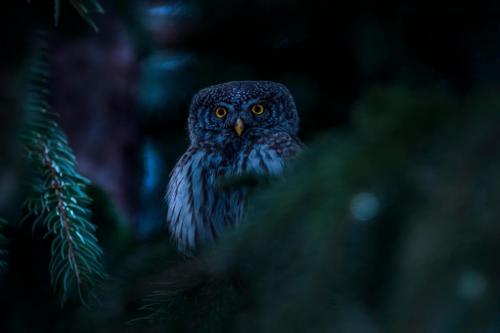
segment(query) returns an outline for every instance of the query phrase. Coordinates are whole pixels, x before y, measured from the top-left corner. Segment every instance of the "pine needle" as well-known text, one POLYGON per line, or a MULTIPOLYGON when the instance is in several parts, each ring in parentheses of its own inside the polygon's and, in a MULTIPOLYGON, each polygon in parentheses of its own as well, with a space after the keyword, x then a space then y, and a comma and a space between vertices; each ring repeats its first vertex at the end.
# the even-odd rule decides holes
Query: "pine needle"
POLYGON ((55 26, 58 26, 59 22, 60 13, 61 1, 62 0, 54 0, 54 16, 55 26))
MULTIPOLYGON (((70 4, 71 4, 82 18, 88 24, 97 32, 99 31, 99 28, 91 17, 91 13, 96 12, 100 14, 104 14, 104 10, 102 6, 98 0, 68 0, 70 4)), ((58 26, 60 20, 61 8, 61 0, 54 0, 54 22, 55 26, 58 26)), ((28 0, 28 4, 32 2, 28 0)))

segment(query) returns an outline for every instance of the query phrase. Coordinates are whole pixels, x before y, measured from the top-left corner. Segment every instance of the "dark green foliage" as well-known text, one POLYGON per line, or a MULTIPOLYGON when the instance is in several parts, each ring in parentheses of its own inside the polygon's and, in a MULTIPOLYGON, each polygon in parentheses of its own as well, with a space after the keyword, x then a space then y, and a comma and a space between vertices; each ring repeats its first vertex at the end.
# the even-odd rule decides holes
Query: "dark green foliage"
POLYGON ((364 95, 354 112, 355 128, 352 133, 339 133, 319 138, 293 167, 284 182, 280 182, 257 195, 250 206, 249 223, 225 239, 209 253, 185 264, 192 266, 187 272, 182 265, 170 269, 184 274, 165 275, 163 288, 145 300, 148 319, 159 320, 173 331, 304 332, 408 332, 416 329, 420 332, 470 332, 498 330, 499 290, 500 273, 496 254, 500 249, 499 206, 495 204, 500 198, 500 100, 494 90, 484 90, 463 100, 441 90, 411 90, 401 87, 378 87, 364 95), (218 309, 227 316, 221 323, 210 320, 214 308, 210 304, 225 304, 225 309, 218 309), (236 285, 233 296, 227 299, 226 292, 232 285, 236 285))
MULTIPOLYGON (((99 31, 99 29, 90 15, 93 10, 103 15, 104 11, 98 0, 69 0, 69 2, 75 9, 79 14, 95 31, 99 31)), ((60 14, 61 8, 61 4, 62 0, 54 0, 54 20, 56 25, 58 25, 60 14)))
POLYGON ((47 84, 49 78, 46 48, 41 46, 38 57, 34 60, 30 70, 30 80, 26 100, 27 125, 22 137, 32 169, 33 176, 30 196, 26 200, 24 205, 29 213, 24 220, 34 216, 33 228, 43 226, 47 231, 45 235, 51 242, 51 260, 49 268, 52 286, 59 292, 63 305, 71 295, 76 295, 83 301, 88 292, 93 290, 105 277, 102 264, 102 252, 95 236, 96 227, 91 223, 89 205, 91 201, 85 190, 89 182, 76 171, 76 160, 69 146, 65 135, 56 122, 57 115, 53 113, 47 100, 48 93, 47 84))
POLYGON ((6 249, 4 248, 6 247, 8 243, 8 239, 3 235, 3 231, 4 227, 7 223, 5 220, 0 218, 0 271, 2 271, 7 265, 7 263, 6 258, 8 254, 6 249))
POLYGON ((219 272, 211 269, 208 265, 210 263, 197 260, 186 262, 176 266, 161 276, 161 282, 155 284, 156 287, 161 289, 153 292, 144 299, 144 304, 141 310, 146 316, 135 320, 130 323, 144 322, 154 325, 164 326, 179 332, 188 331, 221 332, 230 329, 235 316, 244 305, 244 301, 241 297, 242 287, 238 278, 226 272, 219 272), (186 321, 189 316, 190 320, 186 321))

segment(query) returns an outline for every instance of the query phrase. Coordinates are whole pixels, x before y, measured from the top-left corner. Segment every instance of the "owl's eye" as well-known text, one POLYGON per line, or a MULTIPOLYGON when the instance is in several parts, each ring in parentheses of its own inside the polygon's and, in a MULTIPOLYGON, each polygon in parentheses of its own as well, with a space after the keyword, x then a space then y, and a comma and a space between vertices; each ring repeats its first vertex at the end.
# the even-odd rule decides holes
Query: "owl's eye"
POLYGON ((226 108, 221 107, 217 107, 215 110, 215 114, 217 118, 221 119, 225 117, 226 116, 228 112, 226 108))
POLYGON ((256 115, 261 115, 265 110, 264 106, 260 104, 256 104, 252 106, 251 111, 256 115))

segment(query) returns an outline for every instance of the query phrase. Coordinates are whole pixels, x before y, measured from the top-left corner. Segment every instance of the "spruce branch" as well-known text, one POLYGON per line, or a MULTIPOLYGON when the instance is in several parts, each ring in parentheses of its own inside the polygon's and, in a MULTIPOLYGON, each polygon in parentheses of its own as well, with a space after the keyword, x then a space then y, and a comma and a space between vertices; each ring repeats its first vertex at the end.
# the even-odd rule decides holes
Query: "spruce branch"
POLYGON ((88 291, 93 290, 105 277, 102 262, 102 251, 95 236, 96 227, 90 222, 90 211, 88 207, 91 201, 84 189, 90 182, 76 171, 76 159, 63 132, 56 121, 57 115, 51 109, 47 99, 49 92, 47 85, 49 74, 46 47, 42 45, 39 55, 30 68, 30 80, 26 99, 27 125, 22 135, 22 140, 27 151, 27 155, 33 169, 32 192, 24 204, 28 212, 26 217, 34 216, 33 228, 41 224, 48 230, 44 238, 51 238, 51 258, 49 269, 52 287, 60 293, 62 306, 72 294, 77 294, 83 303, 88 291))
MULTIPOLYGON (((84 20, 98 33, 99 29, 96 24, 90 16, 90 11, 92 10, 97 12, 100 14, 104 14, 104 9, 100 4, 98 0, 69 0, 70 3, 84 20)), ((55 18, 56 26, 59 18, 59 14, 56 10, 55 14, 55 18)), ((55 0, 55 7, 60 7, 61 0, 55 0)))
MULTIPOLYGON (((97 32, 100 30, 94 21, 90 16, 91 12, 96 12, 100 14, 104 14, 104 10, 99 1, 97 0, 67 0, 74 8, 83 19, 97 32)), ((54 0, 54 22, 56 26, 59 24, 59 21, 61 9, 61 0, 54 0)), ((28 0, 28 3, 31 3, 31 0, 28 0)))
POLYGON ((167 330, 175 326, 178 331, 189 331, 224 332, 229 330, 226 326, 230 321, 229 319, 245 302, 241 288, 242 282, 238 274, 224 270, 214 270, 211 261, 198 258, 181 263, 170 268, 161 275, 161 282, 155 284, 158 289, 152 291, 142 299, 142 305, 139 309, 140 315, 127 323, 131 325, 141 324, 166 326, 167 330), (197 314, 190 317, 186 321, 186 314, 197 314))
POLYGON ((6 247, 9 242, 7 238, 3 235, 3 229, 7 223, 7 221, 3 219, 0 218, 0 271, 4 270, 7 266, 7 263, 6 258, 8 254, 6 248, 6 247))

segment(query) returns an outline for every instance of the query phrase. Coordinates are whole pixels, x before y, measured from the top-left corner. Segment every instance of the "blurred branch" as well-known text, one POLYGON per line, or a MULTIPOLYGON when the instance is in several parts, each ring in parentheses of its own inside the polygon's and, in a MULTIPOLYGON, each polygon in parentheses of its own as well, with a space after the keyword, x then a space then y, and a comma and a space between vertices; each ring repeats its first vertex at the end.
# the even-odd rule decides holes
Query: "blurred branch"
POLYGON ((223 191, 227 191, 244 188, 251 190, 264 185, 268 185, 274 180, 278 178, 278 177, 271 175, 265 175, 249 172, 240 175, 230 176, 223 179, 218 182, 218 188, 223 191))
POLYGON ((215 270, 203 259, 188 260, 181 264, 167 270, 161 277, 161 282, 156 284, 158 289, 153 291, 142 300, 142 305, 139 310, 142 315, 130 321, 130 325, 142 324, 154 326, 160 326, 164 325, 172 331, 187 331, 222 332, 229 331, 233 311, 239 311, 244 303, 239 278, 229 272, 215 270), (186 321, 186 314, 197 313, 186 321))
POLYGON ((28 119, 27 127, 22 137, 33 170, 32 193, 24 202, 30 216, 36 216, 33 227, 41 223, 48 230, 45 237, 52 237, 50 270, 52 286, 61 293, 61 304, 65 303, 70 295, 75 292, 83 302, 83 290, 92 289, 105 277, 101 261, 102 251, 95 236, 96 227, 89 221, 90 211, 88 207, 91 201, 84 189, 89 182, 76 171, 76 159, 69 146, 65 135, 55 120, 57 115, 52 112, 46 98, 49 93, 47 88, 48 74, 48 67, 46 46, 44 44, 38 51, 37 59, 33 63, 30 69, 30 79, 26 104, 28 119))
MULTIPOLYGON (((97 32, 99 29, 96 24, 90 16, 91 11, 94 11, 100 14, 104 14, 104 10, 99 1, 97 0, 68 0, 69 2, 75 9, 84 20, 97 32)), ((56 26, 58 25, 60 16, 61 8, 61 0, 54 0, 54 21, 56 26)), ((28 3, 31 3, 31 0, 28 0, 28 3)))
MULTIPOLYGON (((83 19, 97 32, 99 29, 95 23, 90 16, 89 6, 100 14, 104 14, 104 9, 97 0, 69 0, 71 4, 76 10, 83 19)), ((55 21, 57 26, 58 19, 59 15, 56 11, 55 21)), ((61 0, 55 0, 56 6, 57 7, 58 2, 60 6, 61 0)))

